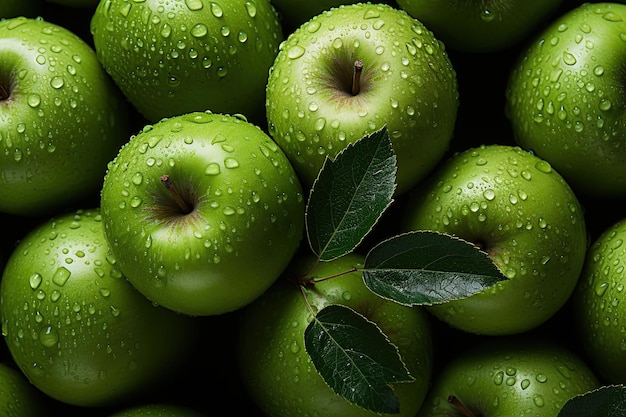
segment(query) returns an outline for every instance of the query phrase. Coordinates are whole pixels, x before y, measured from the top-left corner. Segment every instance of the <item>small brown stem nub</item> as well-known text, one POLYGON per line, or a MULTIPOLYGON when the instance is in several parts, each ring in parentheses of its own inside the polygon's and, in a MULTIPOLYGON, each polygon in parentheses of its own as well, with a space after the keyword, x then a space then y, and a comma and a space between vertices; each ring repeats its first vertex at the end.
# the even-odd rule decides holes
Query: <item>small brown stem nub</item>
POLYGON ((468 417, 478 417, 474 413, 465 406, 456 396, 452 395, 451 394, 448 398, 448 402, 456 407, 460 410, 462 414, 468 417))
POLYGON ((175 202, 183 213, 186 214, 190 213, 192 210, 182 197, 180 195, 178 191, 174 186, 171 181, 169 175, 163 175, 160 179, 162 183, 171 194, 175 202))
POLYGON ((361 60, 357 60, 354 64, 354 69, 352 83, 352 88, 351 92, 353 96, 355 96, 359 94, 361 87, 361 82, 360 82, 362 70, 363 70, 363 63, 361 60))

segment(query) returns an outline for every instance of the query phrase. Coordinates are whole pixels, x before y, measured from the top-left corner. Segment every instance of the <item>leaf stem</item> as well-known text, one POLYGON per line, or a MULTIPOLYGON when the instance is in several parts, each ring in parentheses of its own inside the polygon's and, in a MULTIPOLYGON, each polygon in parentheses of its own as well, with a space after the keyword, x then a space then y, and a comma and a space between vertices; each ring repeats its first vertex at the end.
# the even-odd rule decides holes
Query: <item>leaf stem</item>
POLYGON ((456 407, 460 410, 462 414, 468 417, 477 417, 475 413, 474 413, 468 408, 454 395, 450 395, 448 398, 448 402, 456 407))
POLYGON ((354 68, 352 82, 352 88, 351 92, 353 96, 355 96, 359 94, 361 87, 361 76, 363 68, 363 62, 360 60, 356 60, 354 64, 354 68))
POLYGON ((186 214, 190 213, 192 210, 189 206, 181 196, 176 188, 171 181, 169 175, 163 175, 160 179, 162 183, 172 196, 175 202, 182 212, 186 214))

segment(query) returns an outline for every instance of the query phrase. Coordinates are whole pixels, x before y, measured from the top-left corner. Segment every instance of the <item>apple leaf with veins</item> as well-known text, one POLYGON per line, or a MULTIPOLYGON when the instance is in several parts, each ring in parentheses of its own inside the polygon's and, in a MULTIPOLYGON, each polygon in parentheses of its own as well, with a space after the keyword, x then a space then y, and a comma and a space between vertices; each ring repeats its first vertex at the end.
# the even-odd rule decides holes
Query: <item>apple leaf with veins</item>
POLYGON ((305 331, 305 346, 318 372, 335 392, 353 403, 371 411, 379 413, 399 413, 399 402, 390 384, 408 382, 413 380, 399 354, 397 347, 392 344, 380 330, 377 325, 348 307, 337 305, 330 305, 319 312, 305 331))
POLYGON ((364 137, 355 143, 351 143, 339 153, 335 159, 326 158, 322 168, 312 188, 306 213, 306 225, 310 247, 320 260, 329 261, 353 251, 369 232, 392 202, 396 184, 396 160, 386 127, 364 137))
POLYGON ((459 238, 437 232, 417 231, 399 235, 380 243, 370 250, 366 258, 363 273, 365 283, 369 289, 384 298, 389 298, 406 305, 429 305, 467 297, 484 290, 503 280, 507 279, 488 256, 475 245, 459 238))
POLYGON ((626 417, 626 386, 622 385, 612 385, 610 386, 604 386, 598 389, 571 399, 566 403, 559 413, 558 417, 626 417))

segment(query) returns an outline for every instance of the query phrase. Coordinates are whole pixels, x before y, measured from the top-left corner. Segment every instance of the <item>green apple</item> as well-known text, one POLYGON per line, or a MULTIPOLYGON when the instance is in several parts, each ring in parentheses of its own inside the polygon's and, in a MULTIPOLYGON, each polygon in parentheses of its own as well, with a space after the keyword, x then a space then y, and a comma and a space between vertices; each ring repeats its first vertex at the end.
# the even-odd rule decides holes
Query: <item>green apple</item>
POLYGON ((266 108, 269 133, 292 161, 305 187, 313 183, 327 157, 333 157, 350 143, 387 125, 397 158, 397 194, 404 193, 429 173, 448 149, 456 121, 458 98, 456 74, 442 44, 426 27, 403 11, 384 4, 359 3, 340 6, 317 15, 292 32, 283 44, 271 69, 267 86, 266 108))
POLYGON ((94 208, 72 212, 52 218, 38 226, 23 238, 9 258, 0 282, 0 316, 2 320, 2 335, 15 362, 33 385, 48 396, 63 403, 79 406, 104 406, 127 400, 149 388, 179 365, 195 338, 189 318, 155 306, 133 288, 117 267, 105 239, 100 211, 94 208))
POLYGON ((44 0, 2 0, 0 3, 0 18, 11 18, 21 16, 36 17, 41 10, 44 0))
POLYGON ((151 403, 142 405, 130 406, 108 415, 108 417, 207 417, 206 415, 185 406, 176 404, 158 403, 151 403))
POLYGON ((376 323, 398 349, 409 371, 415 380, 409 383, 396 384, 394 388, 400 404, 400 413, 395 415, 413 417, 422 404, 430 383, 433 361, 431 332, 428 314, 420 307, 408 307, 380 297, 372 292, 365 286, 360 272, 343 273, 363 264, 363 256, 352 253, 328 262, 319 263, 311 274, 311 266, 316 260, 311 256, 300 253, 294 260, 293 268, 258 299, 242 310, 237 347, 239 368, 245 385, 253 400, 268 417, 287 417, 305 415, 331 417, 361 417, 378 415, 352 404, 335 393, 317 372, 304 346, 304 331, 313 318, 313 313, 333 304, 345 305, 364 315, 368 319, 376 323), (287 278, 291 275, 318 278, 331 277, 301 289, 287 278))
POLYGON ((265 86, 269 70, 276 56, 283 34, 277 13, 268 0, 235 0, 216 2, 196 0, 177 1, 148 0, 139 2, 134 0, 102 0, 96 9, 91 21, 91 30, 96 51, 104 67, 138 111, 151 122, 188 112, 210 110, 216 113, 242 113, 250 120, 260 120, 264 115, 265 86))
POLYGON ((626 138, 623 117, 626 100, 622 91, 624 83, 623 64, 626 58, 623 52, 623 35, 626 31, 626 4, 613 3, 585 3, 562 15, 537 35, 527 48, 523 50, 511 72, 506 94, 506 113, 510 121, 517 143, 524 148, 530 149, 546 160, 565 177, 577 193, 600 197, 622 197, 626 191, 626 138))
POLYGON ((562 176, 544 160, 516 146, 492 144, 468 149, 453 155, 412 196, 406 207, 402 227, 407 230, 433 230, 454 235, 473 243, 486 252, 496 265, 508 279, 495 285, 490 289, 466 298, 429 306, 428 310, 444 321, 459 329, 472 333, 495 335, 519 333, 537 327, 558 312, 574 290, 582 269, 587 245, 587 232, 583 210, 577 197, 562 176))
POLYGON ((623 298, 624 289, 626 285, 626 247, 622 244, 626 238, 626 220, 622 219, 611 225, 598 236, 588 251, 584 268, 570 304, 575 318, 574 331, 578 340, 582 341, 582 345, 594 368, 604 380, 614 383, 626 383, 626 358, 624 354, 626 339, 622 325, 626 319, 626 304, 623 298))
POLYGON ((7 363, 0 362, 0 415, 4 417, 40 417, 45 414, 44 409, 44 396, 31 384, 23 373, 7 363))
POLYGON ((557 417, 560 410, 569 399, 597 388, 601 385, 592 369, 575 353, 557 342, 526 336, 510 338, 509 337, 480 339, 476 344, 452 357, 435 377, 424 406, 416 416, 421 417, 473 417, 508 416, 557 417))
POLYGON ((101 195, 101 205, 105 232, 120 269, 140 292, 159 305, 188 315, 215 315, 235 310, 254 300, 277 279, 299 246, 304 227, 304 197, 300 183, 290 162, 278 146, 260 128, 240 117, 206 112, 195 112, 164 119, 146 127, 121 148, 106 174, 101 195))
POLYGON ((453 0, 397 0, 398 5, 414 17, 420 20, 442 40, 449 49, 472 53, 491 53, 505 50, 525 41, 527 37, 533 35, 538 28, 557 11, 564 0, 467 0, 463 1, 453 0))
POLYGON ((0 164, 0 211, 11 214, 44 216, 84 200, 89 196, 97 196, 107 164, 128 136, 128 110, 122 95, 102 68, 92 48, 79 37, 65 28, 38 18, 17 17, 0 21, 0 58, 0 164))

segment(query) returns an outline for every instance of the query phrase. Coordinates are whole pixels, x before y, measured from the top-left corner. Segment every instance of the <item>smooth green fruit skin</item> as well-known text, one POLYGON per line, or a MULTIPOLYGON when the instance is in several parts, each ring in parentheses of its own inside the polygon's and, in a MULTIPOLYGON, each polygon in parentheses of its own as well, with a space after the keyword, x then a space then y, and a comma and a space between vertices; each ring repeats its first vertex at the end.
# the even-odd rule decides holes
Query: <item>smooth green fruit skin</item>
POLYGON ((485 339, 451 359, 436 376, 423 408, 418 413, 418 417, 464 417, 453 405, 448 403, 448 395, 454 395, 478 416, 553 417, 557 417, 560 410, 569 399, 595 389, 599 388, 600 384, 592 369, 578 355, 557 343, 525 336, 519 338, 506 338, 485 339))
POLYGON ((9 214, 46 216, 98 193, 108 163, 128 136, 128 110, 122 95, 104 71, 90 46, 75 34, 60 26, 40 19, 18 17, 0 21, 0 54, 2 61, 0 72, 0 83, 11 94, 11 98, 0 102, 0 210, 9 214))
POLYGON ((98 209, 86 209, 52 218, 31 231, 17 246, 9 259, 0 282, 0 316, 2 320, 2 333, 13 359, 32 384, 48 396, 63 403, 79 406, 108 406, 138 395, 176 367, 195 338, 187 318, 155 306, 133 288, 117 267, 104 237, 101 215, 98 209))
POLYGON ((491 53, 503 51, 525 41, 539 26, 553 15, 564 0, 507 0, 485 1, 431 0, 397 0, 398 5, 427 26, 450 49, 470 53, 491 53))
POLYGON ((428 310, 444 321, 459 329, 472 333, 494 335, 521 333, 536 327, 554 315, 565 303, 573 291, 582 270, 587 246, 586 226, 582 208, 576 196, 562 177, 545 161, 515 146, 489 145, 466 150, 453 156, 412 196, 405 210, 403 228, 407 230, 433 230, 454 235, 481 246, 508 279, 482 292, 467 298, 429 306, 428 310))
POLYGON ((577 338, 582 341, 583 347, 594 368, 600 376, 610 383, 626 383, 626 357, 623 352, 626 341, 622 325, 626 319, 626 305, 623 294, 626 283, 626 247, 622 244, 626 237, 626 220, 619 220, 608 228, 599 236, 588 250, 583 271, 571 303, 576 323, 573 328, 576 329, 577 338))
POLYGON ((9 364, 0 362, 0 415, 4 417, 40 417, 46 414, 43 409, 43 395, 31 385, 27 378, 20 371, 15 369, 9 364))
POLYGON ((403 194, 429 173, 439 161, 448 148, 455 124, 458 102, 456 74, 443 46, 427 28, 404 12, 387 5, 362 3, 342 6, 315 16, 291 34, 281 47, 268 79, 266 106, 269 133, 291 159, 305 186, 310 186, 316 178, 326 158, 333 157, 349 144, 386 125, 397 157, 397 194, 403 194), (354 96, 350 93, 354 63, 358 58, 364 62, 360 93, 354 96))
POLYGON ((188 315, 215 315, 235 310, 252 301, 270 286, 282 272, 299 246, 304 227, 304 197, 300 183, 291 164, 279 147, 258 127, 238 117, 201 112, 196 112, 166 119, 145 128, 125 145, 111 164, 105 177, 101 197, 105 231, 119 267, 142 294, 162 306, 188 315), (160 179, 162 175, 168 175, 183 195, 196 194, 198 201, 192 213, 186 216, 180 213, 160 179))
POLYGON ((264 116, 265 86, 269 69, 273 62, 283 35, 277 13, 268 0, 234 0, 218 2, 148 0, 141 2, 130 0, 100 1, 92 18, 91 31, 98 57, 104 67, 137 110, 153 123, 162 118, 195 111, 210 110, 217 113, 241 113, 251 120, 264 116))
MULTIPOLYGON (((243 310, 237 347, 239 368, 244 382, 254 401, 268 417, 284 417, 317 415, 328 417, 371 417, 377 415, 352 404, 332 391, 315 369, 304 347, 304 330, 313 317, 299 288, 285 279, 280 279, 262 296, 243 310)), ((340 304, 350 307, 376 323, 397 347, 415 382, 398 384, 394 388, 400 402, 400 416, 414 416, 424 400, 431 378, 433 359, 431 332, 428 314, 420 308, 407 307, 379 297, 366 287, 359 271, 316 283, 314 287, 307 290, 307 299, 314 312, 332 304, 340 304)), ((320 263, 315 271, 314 276, 321 278, 345 272, 356 266, 362 266, 364 258, 360 254, 352 253, 333 261, 320 263)), ((302 265, 312 265, 313 259, 306 254, 294 259, 302 265)))
POLYGON ((506 113, 511 123, 517 143, 524 148, 533 150, 537 155, 549 161, 567 180, 578 193, 593 196, 622 198, 626 190, 626 145, 624 119, 625 98, 622 90, 626 80, 623 71, 623 63, 625 59, 623 35, 626 31, 626 5, 614 3, 587 3, 574 9, 557 19, 537 36, 521 54, 512 70, 506 91, 506 113))
POLYGON ((187 407, 179 405, 154 403, 136 406, 131 406, 113 413, 108 416, 110 417, 209 417, 207 416, 187 407))

